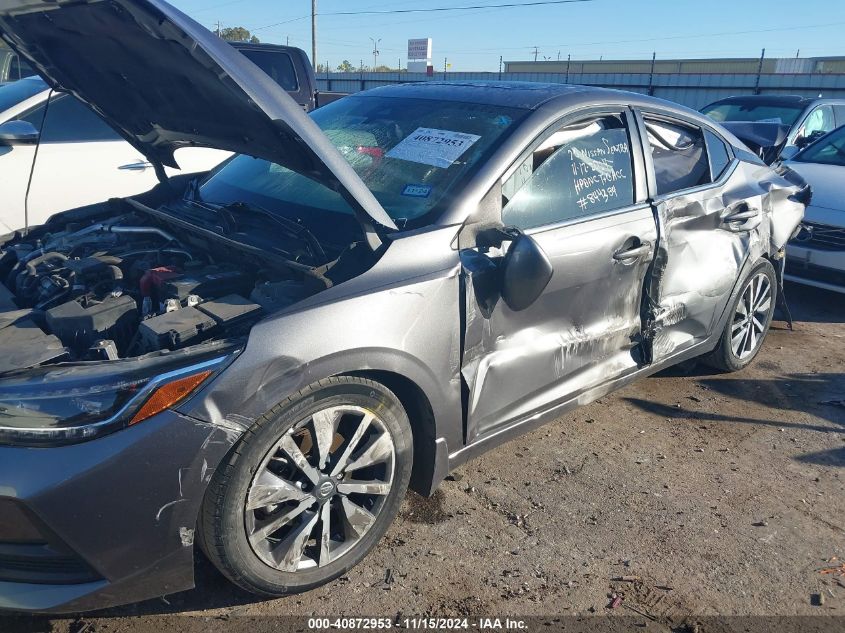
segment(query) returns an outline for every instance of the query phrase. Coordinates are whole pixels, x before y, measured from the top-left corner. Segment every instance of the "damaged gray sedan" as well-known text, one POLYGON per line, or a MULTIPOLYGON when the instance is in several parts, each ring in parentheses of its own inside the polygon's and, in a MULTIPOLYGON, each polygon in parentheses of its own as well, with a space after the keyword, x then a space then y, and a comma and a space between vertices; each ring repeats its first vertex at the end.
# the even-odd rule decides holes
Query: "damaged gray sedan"
POLYGON ((408 487, 428 495, 456 466, 504 441, 662 368, 699 356, 723 370, 741 370, 760 352, 778 300, 785 245, 802 218, 808 191, 793 173, 772 171, 717 124, 689 110, 644 96, 589 88, 539 84, 429 83, 388 87, 346 98, 306 116, 280 87, 226 44, 161 0, 0 0, 2 37, 53 85, 87 102, 155 165, 162 184, 146 195, 109 201, 57 215, 41 227, 0 240, 0 609, 74 613, 192 588, 195 545, 234 583, 259 595, 276 596, 313 588, 344 574, 374 547, 396 515, 408 487), (214 172, 198 178, 166 179, 175 149, 194 144, 237 153, 214 172))

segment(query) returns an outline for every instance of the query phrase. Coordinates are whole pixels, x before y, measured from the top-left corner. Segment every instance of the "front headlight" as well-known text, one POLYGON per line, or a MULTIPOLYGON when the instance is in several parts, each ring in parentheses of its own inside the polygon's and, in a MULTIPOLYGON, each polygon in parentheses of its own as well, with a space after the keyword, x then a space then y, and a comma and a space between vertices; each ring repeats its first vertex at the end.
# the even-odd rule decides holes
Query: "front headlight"
POLYGON ((48 367, 0 378, 0 444, 37 447, 70 444, 89 440, 141 422, 183 401, 224 368, 236 356, 237 350, 216 348, 212 351, 201 354, 174 353, 155 358, 48 367))

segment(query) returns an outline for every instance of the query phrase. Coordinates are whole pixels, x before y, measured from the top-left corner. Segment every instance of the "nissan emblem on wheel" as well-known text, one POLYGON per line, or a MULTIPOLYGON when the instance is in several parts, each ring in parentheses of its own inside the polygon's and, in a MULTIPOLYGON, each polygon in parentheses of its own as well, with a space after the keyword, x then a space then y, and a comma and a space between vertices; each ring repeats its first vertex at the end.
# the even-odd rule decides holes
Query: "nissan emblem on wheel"
POLYGON ((70 93, 99 115, 154 168, 161 182, 143 195, 101 200, 0 238, 0 611, 75 614, 191 589, 200 551, 231 583, 256 596, 275 597, 307 591, 349 574, 382 540, 410 490, 430 496, 453 469, 495 447, 644 377, 694 358, 728 373, 746 369, 763 347, 782 292, 785 246, 801 223, 810 188, 787 166, 769 167, 723 126, 692 110, 641 94, 561 84, 435 80, 389 85, 346 97, 307 114, 279 84, 217 36, 163 0, 1 0, 2 39, 55 90, 70 93), (173 175, 178 150, 191 145, 234 153, 208 174, 173 175))

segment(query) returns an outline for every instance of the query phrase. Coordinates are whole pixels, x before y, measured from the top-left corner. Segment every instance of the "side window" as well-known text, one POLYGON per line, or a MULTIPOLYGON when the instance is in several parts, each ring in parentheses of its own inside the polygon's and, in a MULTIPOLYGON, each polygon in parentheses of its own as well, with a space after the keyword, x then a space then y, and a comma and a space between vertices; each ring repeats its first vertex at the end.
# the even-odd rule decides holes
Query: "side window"
MULTIPOLYGON (((41 137, 43 143, 64 143, 107 141, 123 140, 120 136, 86 105, 70 95, 61 95, 56 97, 51 101, 41 137)), ((44 106, 42 105, 20 118, 33 124, 36 128, 40 128, 44 114, 44 106)))
POLYGON ((834 115, 834 123, 835 127, 840 127, 845 125, 845 104, 840 105, 833 105, 834 115))
POLYGON ((634 203, 633 171, 627 127, 620 116, 601 116, 561 128, 542 143, 521 163, 514 173, 503 185, 503 224, 528 229, 601 213, 630 206, 634 203))
POLYGON ((834 120, 834 115, 832 107, 828 105, 824 105, 816 108, 809 114, 802 126, 799 136, 804 138, 808 138, 814 134, 819 135, 833 130, 836 126, 834 120))
POLYGON ((12 56, 9 72, 9 81, 18 80, 33 75, 34 72, 28 63, 16 54, 12 56))
POLYGON ((240 51, 285 90, 291 92, 296 92, 299 88, 297 79, 293 64, 288 54, 274 51, 268 51, 244 49, 240 51))
POLYGON ((658 196, 706 184, 712 182, 711 173, 704 137, 701 129, 694 127, 657 120, 646 116, 645 121, 654 167, 658 196))
POLYGON ((704 133, 706 144, 706 149, 709 159, 711 178, 715 183, 723 174, 729 165, 732 159, 731 154, 723 141, 711 131, 705 129, 704 133))

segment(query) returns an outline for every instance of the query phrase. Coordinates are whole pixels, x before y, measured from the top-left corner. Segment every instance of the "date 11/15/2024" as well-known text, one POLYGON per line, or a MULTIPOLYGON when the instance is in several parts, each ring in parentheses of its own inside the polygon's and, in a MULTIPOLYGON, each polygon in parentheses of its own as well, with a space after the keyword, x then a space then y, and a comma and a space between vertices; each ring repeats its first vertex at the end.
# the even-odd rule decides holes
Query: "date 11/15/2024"
POLYGON ((388 630, 392 629, 430 631, 467 630, 480 631, 527 631, 527 623, 523 620, 516 618, 498 618, 494 617, 462 618, 402 617, 397 619, 387 618, 369 618, 363 617, 327 618, 309 618, 307 625, 309 631, 338 630, 388 630))

